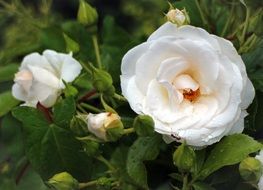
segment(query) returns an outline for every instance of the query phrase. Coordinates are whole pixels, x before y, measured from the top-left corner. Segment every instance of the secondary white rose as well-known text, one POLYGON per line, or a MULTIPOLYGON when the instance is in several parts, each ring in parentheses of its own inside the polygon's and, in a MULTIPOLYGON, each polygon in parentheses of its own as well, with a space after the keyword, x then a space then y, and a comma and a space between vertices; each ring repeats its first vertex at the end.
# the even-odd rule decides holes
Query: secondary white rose
MULTIPOLYGON (((263 168, 263 150, 261 150, 259 154, 259 156, 258 154, 255 158, 259 160, 261 163, 263 168)), ((258 186, 259 190, 263 190, 263 174, 260 178, 259 183, 258 181, 258 186)))
POLYGON ((106 141, 107 140, 106 135, 106 130, 111 127, 110 125, 114 123, 116 121, 120 121, 120 119, 119 115, 113 113, 105 112, 104 113, 94 114, 89 113, 87 117, 88 129, 89 131, 99 138, 106 141))
POLYGON ((121 69, 121 84, 122 92, 128 101, 131 107, 136 113, 149 115, 155 120, 155 130, 164 135, 165 142, 170 142, 176 140, 180 141, 185 140, 189 145, 198 146, 202 146, 209 145, 218 141, 225 135, 242 132, 244 127, 244 118, 247 114, 246 109, 252 101, 254 97, 254 89, 246 73, 245 65, 230 41, 224 39, 210 34, 203 29, 188 25, 179 27, 169 22, 167 22, 151 35, 147 41, 133 48, 123 57, 121 69))
POLYGON ((67 82, 71 82, 79 75, 82 68, 79 62, 74 59, 71 54, 58 53, 54 51, 50 50, 45 50, 41 56, 39 53, 32 53, 26 56, 23 60, 18 73, 15 74, 15 83, 12 88, 12 93, 14 97, 26 103, 23 105, 31 106, 35 107, 38 101, 39 102, 46 107, 50 107, 55 104, 57 98, 60 94, 62 89, 65 88, 63 81, 67 82))

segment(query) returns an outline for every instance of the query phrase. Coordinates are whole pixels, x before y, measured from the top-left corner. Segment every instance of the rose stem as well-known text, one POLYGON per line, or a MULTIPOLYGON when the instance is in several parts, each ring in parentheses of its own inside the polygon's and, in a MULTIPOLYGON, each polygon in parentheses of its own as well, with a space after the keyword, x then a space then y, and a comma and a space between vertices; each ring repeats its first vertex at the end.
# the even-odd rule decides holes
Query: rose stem
POLYGON ((226 33, 230 23, 231 18, 232 19, 235 7, 234 0, 232 2, 231 8, 230 15, 227 20, 227 22, 226 22, 222 32, 221 35, 223 37, 224 37, 226 33))
POLYGON ((78 102, 80 102, 84 101, 88 99, 94 95, 96 94, 96 90, 94 89, 90 91, 79 99, 78 102))
POLYGON ((30 164, 29 161, 27 161, 18 174, 15 181, 16 185, 18 185, 21 179, 25 173, 28 168, 30 164))
POLYGON ((51 123, 53 122, 53 121, 50 111, 49 112, 48 108, 44 107, 39 101, 37 104, 37 109, 42 112, 47 120, 51 123))
POLYGON ((128 128, 123 130, 123 134, 129 134, 135 132, 134 128, 128 128))
POLYGON ((245 40, 246 32, 248 27, 250 14, 250 9, 248 8, 246 8, 246 14, 245 23, 242 34, 241 39, 241 43, 240 41, 241 45, 242 46, 245 40))
POLYGON ((84 103, 82 103, 79 105, 87 109, 96 113, 100 113, 103 112, 99 109, 91 105, 84 103))
POLYGON ((101 70, 102 66, 100 55, 98 41, 97 35, 93 35, 92 38, 93 44, 95 49, 95 53, 97 61, 98 67, 99 68, 100 68, 101 70))
POLYGON ((100 161, 106 165, 111 171, 115 171, 116 170, 109 161, 105 159, 102 155, 100 155, 95 158, 100 161))
POLYGON ((84 109, 79 105, 77 105, 77 108, 83 113, 87 114, 86 110, 84 109))
POLYGON ((98 182, 97 180, 95 180, 85 183, 79 183, 79 189, 81 189, 92 186, 96 185, 98 182))
POLYGON ((122 96, 116 93, 115 93, 113 97, 117 99, 118 100, 127 102, 127 100, 122 96))
POLYGON ((195 3, 197 7, 201 17, 203 23, 205 27, 207 27, 208 30, 209 28, 209 26, 207 20, 206 20, 202 10, 201 8, 198 0, 195 0, 195 3))

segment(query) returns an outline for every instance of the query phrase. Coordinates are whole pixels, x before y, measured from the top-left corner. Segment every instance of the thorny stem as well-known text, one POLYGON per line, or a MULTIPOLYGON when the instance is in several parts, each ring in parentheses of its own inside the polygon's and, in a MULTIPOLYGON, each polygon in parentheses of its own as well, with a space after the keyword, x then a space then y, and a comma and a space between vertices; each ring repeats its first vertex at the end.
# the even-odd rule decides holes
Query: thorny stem
POLYGON ((95 51, 96 58, 97 60, 98 68, 102 69, 100 68, 102 68, 102 64, 100 56, 99 47, 98 43, 98 39, 96 35, 93 35, 92 38, 93 43, 95 51))
POLYGON ((78 102, 80 102, 84 101, 88 99, 97 93, 95 89, 94 89, 90 91, 79 99, 78 102))
POLYGON ((49 110, 49 109, 44 106, 39 102, 37 104, 37 109, 42 112, 49 123, 52 123, 53 121, 51 114, 49 110))
POLYGON ((18 185, 23 176, 27 170, 30 164, 30 163, 31 162, 27 161, 18 174, 15 180, 16 185, 18 185))

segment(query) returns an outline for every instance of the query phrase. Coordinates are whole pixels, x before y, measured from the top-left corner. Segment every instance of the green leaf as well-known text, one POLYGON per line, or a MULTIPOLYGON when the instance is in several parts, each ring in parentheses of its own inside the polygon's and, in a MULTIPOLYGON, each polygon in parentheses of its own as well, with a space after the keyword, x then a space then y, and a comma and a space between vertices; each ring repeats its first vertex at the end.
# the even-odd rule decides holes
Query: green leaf
POLYGON ((68 128, 71 120, 73 117, 76 111, 76 107, 74 98, 71 96, 59 102, 54 106, 54 123, 61 127, 66 128, 68 128))
POLYGON ((228 136, 219 142, 211 152, 206 161, 199 176, 199 179, 203 179, 205 178, 215 171, 225 166, 237 164, 238 163, 244 159, 251 153, 255 152, 261 149, 263 145, 256 141, 252 138, 244 134, 236 134, 234 135, 228 136))
POLYGON ((9 112, 12 108, 19 104, 19 101, 17 100, 13 97, 11 92, 9 91, 5 92, 0 94, 0 117, 4 115, 9 112))
POLYGON ((14 75, 18 70, 18 65, 16 64, 8 64, 10 65, 2 66, 0 68, 0 82, 4 82, 6 81, 13 80, 14 76, 14 75))
POLYGON ((196 182, 193 184, 194 190, 214 190, 216 189, 207 184, 202 182, 196 182))
POLYGON ((110 161, 113 165, 116 169, 117 167, 117 172, 115 173, 114 174, 115 177, 120 180, 120 185, 121 189, 127 189, 127 186, 132 186, 129 188, 133 189, 137 189, 136 187, 131 185, 133 181, 131 179, 127 172, 126 167, 128 152, 129 151, 128 147, 122 145, 118 147, 117 147, 115 151, 113 153, 110 161))
POLYGON ((44 47, 44 48, 48 49, 52 49, 56 51, 65 51, 66 47, 66 43, 64 39, 62 29, 58 26, 52 26, 45 28, 42 30, 41 37, 41 42, 44 47))
POLYGON ((194 164, 193 170, 191 172, 193 173, 193 177, 197 176, 201 170, 205 160, 206 150, 207 149, 203 149, 201 150, 195 150, 196 158, 194 164))
POLYGON ((248 73, 249 77, 253 80, 253 76, 256 71, 258 71, 258 69, 262 68, 263 56, 263 40, 262 40, 258 42, 258 46, 256 48, 249 52, 242 55, 242 58, 246 66, 248 73))
POLYGON ((91 170, 90 158, 83 152, 81 144, 79 141, 77 141, 70 131, 60 127, 54 124, 49 125, 45 118, 43 114, 37 110, 33 108, 27 107, 20 107, 13 110, 13 115, 23 123, 23 129, 25 137, 25 143, 26 153, 29 160, 33 167, 41 176, 45 180, 51 177, 55 174, 64 171, 71 173, 75 178, 81 181, 88 180, 90 173, 86 172, 91 170))
MULTIPOLYGON (((76 21, 67 21, 62 24, 62 26, 63 32, 73 40, 77 43, 78 43, 80 47, 80 51, 79 51, 77 56, 78 60, 83 60, 81 61, 87 62, 85 61, 95 62, 95 54, 91 36, 91 34, 89 34, 84 26, 76 21)), ((87 81, 86 81, 87 83, 89 82, 87 81)))
POLYGON ((72 39, 67 35, 64 33, 63 32, 63 36, 65 40, 66 46, 66 50, 69 54, 71 52, 75 53, 79 52, 80 46, 79 48, 79 44, 72 39))
POLYGON ((140 188, 145 189, 150 189, 148 188, 147 179, 147 172, 145 167, 143 163, 143 161, 148 160, 153 160, 158 156, 160 147, 161 139, 159 135, 156 135, 152 137, 142 137, 138 138, 130 148, 128 155, 127 164, 127 170, 130 177, 131 177, 135 184, 137 184, 140 188))

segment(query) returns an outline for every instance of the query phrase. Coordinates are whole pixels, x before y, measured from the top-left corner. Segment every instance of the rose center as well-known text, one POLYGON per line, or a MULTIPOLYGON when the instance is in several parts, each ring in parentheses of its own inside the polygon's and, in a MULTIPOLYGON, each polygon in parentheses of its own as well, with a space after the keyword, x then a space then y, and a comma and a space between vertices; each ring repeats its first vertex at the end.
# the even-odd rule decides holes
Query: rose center
POLYGON ((194 91, 191 89, 184 89, 183 91, 183 95, 184 99, 186 99, 190 101, 191 102, 195 101, 200 95, 200 92, 199 87, 198 89, 194 91))
POLYGON ((182 94, 183 98, 190 101, 191 102, 195 101, 200 95, 199 83, 192 78, 193 77, 187 74, 183 74, 178 76, 173 80, 172 84, 178 92, 182 94))

